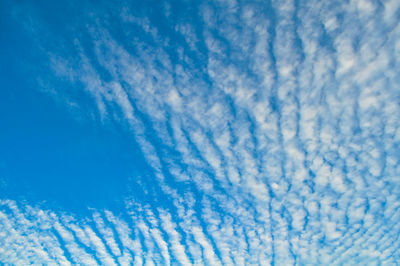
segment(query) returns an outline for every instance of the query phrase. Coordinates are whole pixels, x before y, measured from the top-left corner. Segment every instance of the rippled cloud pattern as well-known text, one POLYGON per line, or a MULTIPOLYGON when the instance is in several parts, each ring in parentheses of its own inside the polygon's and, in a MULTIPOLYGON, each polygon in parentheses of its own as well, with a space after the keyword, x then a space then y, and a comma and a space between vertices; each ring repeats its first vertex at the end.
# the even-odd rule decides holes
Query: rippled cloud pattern
MULTIPOLYGON (((188 1, 97 3, 82 3, 74 18, 67 18, 67 14, 58 14, 62 23, 52 26, 37 12, 30 18, 39 53, 46 62, 47 74, 41 74, 42 86, 68 109, 86 110, 90 104, 79 101, 78 92, 91 100, 94 118, 106 125, 113 123, 127 130, 138 146, 147 166, 146 172, 124 181, 133 192, 120 195, 124 207, 118 211, 111 208, 91 208, 85 216, 12 198, 3 198, 0 202, 0 261, 11 264, 86 265, 399 265, 400 254, 400 0, 379 1, 358 0, 342 1, 224 1, 188 1), (60 37, 52 42, 37 37, 51 35, 60 37), (60 83, 70 84, 73 90, 64 90, 60 83)), ((16 5, 16 15, 28 12, 16 5)))

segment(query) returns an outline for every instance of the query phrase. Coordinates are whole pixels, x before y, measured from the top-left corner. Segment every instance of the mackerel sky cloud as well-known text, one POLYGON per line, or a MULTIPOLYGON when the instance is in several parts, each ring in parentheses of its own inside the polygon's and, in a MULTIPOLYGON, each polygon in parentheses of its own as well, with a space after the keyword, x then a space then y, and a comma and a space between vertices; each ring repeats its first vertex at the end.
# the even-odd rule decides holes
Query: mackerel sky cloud
POLYGON ((29 1, 0 1, 0 263, 14 265, 396 265, 400 260, 400 1, 351 0, 347 1, 237 1, 233 0, 211 1, 29 1))

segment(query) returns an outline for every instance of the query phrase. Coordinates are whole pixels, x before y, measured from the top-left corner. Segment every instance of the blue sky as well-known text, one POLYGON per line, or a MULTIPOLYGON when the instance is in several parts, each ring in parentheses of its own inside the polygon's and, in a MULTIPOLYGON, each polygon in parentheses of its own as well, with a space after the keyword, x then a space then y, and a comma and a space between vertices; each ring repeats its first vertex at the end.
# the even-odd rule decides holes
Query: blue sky
POLYGON ((75 1, 5 1, 0 2, 0 260, 3 264, 90 265, 394 265, 400 261, 400 89, 400 2, 396 0, 381 1, 363 0, 339 1, 75 1))

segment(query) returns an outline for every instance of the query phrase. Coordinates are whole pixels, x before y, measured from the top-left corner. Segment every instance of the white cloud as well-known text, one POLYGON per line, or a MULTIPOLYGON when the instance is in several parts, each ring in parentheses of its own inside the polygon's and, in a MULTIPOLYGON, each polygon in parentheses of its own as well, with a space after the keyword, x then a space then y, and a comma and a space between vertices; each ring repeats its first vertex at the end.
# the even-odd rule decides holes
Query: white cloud
MULTIPOLYGON (((146 264, 199 264, 222 265, 317 264, 361 264, 370 261, 394 263, 399 243, 398 193, 400 122, 398 118, 398 61, 396 55, 399 46, 396 1, 385 1, 382 6, 376 2, 363 0, 346 3, 333 3, 313 1, 296 5, 295 1, 280 1, 269 4, 227 2, 201 5, 197 18, 183 18, 179 24, 164 25, 183 41, 181 47, 167 46, 166 34, 152 19, 132 16, 128 7, 124 8, 120 23, 140 27, 152 41, 121 43, 104 26, 92 31, 94 59, 90 61, 88 51, 79 47, 79 68, 61 56, 53 55, 52 63, 55 74, 82 84, 97 103, 100 117, 117 118, 118 122, 128 124, 154 175, 154 186, 169 208, 138 200, 126 203, 129 219, 118 217, 110 211, 93 210, 93 216, 84 221, 69 219, 59 212, 49 216, 46 211, 28 206, 22 211, 15 207, 17 203, 8 200, 0 209, 0 245, 0 260, 12 263, 28 262, 31 258, 38 262, 105 264, 123 263, 146 264), (94 60, 109 74, 111 80, 105 81, 98 70, 94 60), (41 220, 35 221, 28 213, 27 209, 41 220)), ((131 38, 130 32, 121 31, 122 36, 131 38)))

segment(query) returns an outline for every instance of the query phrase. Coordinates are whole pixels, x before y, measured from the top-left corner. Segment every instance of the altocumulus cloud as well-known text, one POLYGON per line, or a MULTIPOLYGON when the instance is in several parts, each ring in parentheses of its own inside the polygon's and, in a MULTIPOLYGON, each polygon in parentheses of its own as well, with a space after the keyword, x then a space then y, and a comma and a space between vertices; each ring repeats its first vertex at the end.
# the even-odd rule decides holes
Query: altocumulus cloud
MULTIPOLYGON (((94 101, 99 119, 108 119, 124 125, 138 144, 151 171, 151 182, 136 181, 126 186, 138 186, 149 195, 162 201, 142 202, 140 198, 125 194, 123 216, 110 209, 91 209, 89 216, 83 218, 68 213, 9 199, 0 200, 0 261, 8 264, 161 265, 377 265, 397 265, 400 260, 400 116, 400 2, 395 0, 383 1, 225 1, 175 1, 152 4, 121 3, 114 5, 85 6, 78 25, 71 23, 68 36, 61 40, 65 49, 55 49, 52 45, 42 42, 49 65, 48 80, 63 79, 79 88, 94 101)), ((47 30, 46 20, 37 15, 31 17, 43 31, 47 30)), ((68 92, 54 87, 53 92, 68 97, 68 92)))

